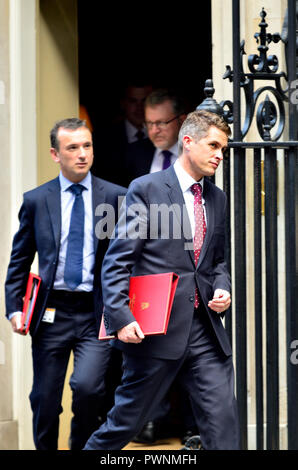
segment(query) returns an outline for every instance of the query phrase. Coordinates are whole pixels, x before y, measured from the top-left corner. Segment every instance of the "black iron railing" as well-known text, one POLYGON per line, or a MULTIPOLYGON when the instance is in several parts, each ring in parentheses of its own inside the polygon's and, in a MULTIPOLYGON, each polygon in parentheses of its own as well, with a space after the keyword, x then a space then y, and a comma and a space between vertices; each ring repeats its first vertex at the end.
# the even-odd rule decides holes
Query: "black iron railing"
POLYGON ((234 267, 233 276, 234 285, 233 303, 234 330, 231 315, 226 321, 226 328, 235 346, 236 384, 241 430, 241 443, 243 450, 248 447, 247 370, 248 357, 255 364, 256 448, 278 449, 280 440, 279 365, 279 346, 281 339, 279 335, 279 301, 280 289, 278 279, 278 264, 281 254, 278 237, 278 184, 277 151, 281 152, 284 164, 285 264, 286 308, 284 313, 286 317, 287 343, 286 347, 287 363, 288 449, 298 449, 298 366, 291 355, 293 344, 298 344, 297 294, 297 211, 297 207, 298 103, 298 83, 296 67, 297 54, 296 45, 296 0, 288 0, 287 65, 287 72, 280 72, 278 58, 274 55, 268 55, 270 43, 282 41, 280 34, 268 32, 265 9, 260 12, 260 31, 255 34, 259 54, 248 55, 248 72, 244 71, 245 42, 240 40, 240 0, 233 0, 233 70, 228 65, 223 78, 233 82, 233 101, 222 101, 219 105, 213 98, 214 90, 212 80, 206 81, 206 100, 197 108, 205 108, 223 115, 228 122, 233 125, 233 139, 229 143, 229 148, 233 155, 233 179, 231 183, 231 171, 229 155, 224 158, 223 185, 229 201, 233 200, 234 211, 231 215, 231 202, 228 210, 227 233, 227 258, 230 269, 232 264, 231 237, 231 218, 234 222, 233 239, 234 267), (246 152, 248 148, 253 149, 254 167, 254 303, 255 314, 253 331, 255 352, 254 357, 247 349, 247 255, 246 224, 248 207, 246 201, 246 152), (254 120, 260 140, 255 142, 243 142, 254 120), (241 120, 241 93, 242 89, 244 97, 242 103, 245 107, 243 125, 241 120), (256 81, 263 81, 264 85, 256 89, 256 81), (288 139, 284 139, 286 123, 288 130, 288 139), (287 83, 286 89, 282 87, 282 80, 287 83), (262 363, 265 354, 266 364, 262 363), (263 257, 263 245, 266 251, 263 257))

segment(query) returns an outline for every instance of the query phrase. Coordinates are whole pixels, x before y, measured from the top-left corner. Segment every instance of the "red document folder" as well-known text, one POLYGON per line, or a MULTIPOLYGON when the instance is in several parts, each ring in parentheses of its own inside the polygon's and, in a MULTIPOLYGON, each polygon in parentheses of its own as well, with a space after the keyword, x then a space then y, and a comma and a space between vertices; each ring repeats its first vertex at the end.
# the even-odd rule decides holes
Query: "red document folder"
MULTIPOLYGON (((149 275, 131 277, 129 288, 129 306, 133 315, 143 331, 144 335, 159 335, 166 334, 172 306, 179 277, 176 273, 165 273, 149 275)), ((107 336, 104 324, 103 317, 102 319, 99 334, 99 339, 111 339, 116 336, 107 336)))
POLYGON ((37 275, 33 273, 30 273, 27 283, 26 291, 24 299, 23 307, 22 322, 22 329, 24 333, 28 333, 35 305, 39 288, 41 282, 41 278, 37 275))

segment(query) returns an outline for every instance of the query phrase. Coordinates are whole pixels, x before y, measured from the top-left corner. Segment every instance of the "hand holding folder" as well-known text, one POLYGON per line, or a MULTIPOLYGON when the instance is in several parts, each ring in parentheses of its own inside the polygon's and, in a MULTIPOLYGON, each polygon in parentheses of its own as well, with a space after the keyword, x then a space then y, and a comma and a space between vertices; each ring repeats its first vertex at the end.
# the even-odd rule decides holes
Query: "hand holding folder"
POLYGON ((21 327, 24 334, 28 333, 34 310, 38 292, 41 281, 41 278, 33 273, 30 273, 29 275, 23 306, 23 311, 21 321, 21 327))
MULTIPOLYGON (((162 273, 158 274, 130 277, 129 290, 129 306, 132 313, 139 325, 145 336, 148 335, 157 335, 166 334, 175 293, 179 277, 176 273, 162 273)), ((99 334, 99 339, 111 339, 116 337, 107 335, 103 319, 102 319, 99 334)))

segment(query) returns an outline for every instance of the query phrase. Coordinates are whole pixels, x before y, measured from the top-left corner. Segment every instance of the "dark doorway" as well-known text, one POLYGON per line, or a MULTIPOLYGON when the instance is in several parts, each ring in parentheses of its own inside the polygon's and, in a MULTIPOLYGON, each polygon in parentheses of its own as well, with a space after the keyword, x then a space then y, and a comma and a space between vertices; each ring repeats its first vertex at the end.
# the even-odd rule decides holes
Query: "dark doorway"
MULTIPOLYGON (((118 182, 115 178, 116 168, 110 170, 111 152, 115 144, 115 138, 109 139, 103 130, 111 126, 121 118, 121 110, 120 103, 124 88, 129 83, 150 84, 155 88, 168 88, 185 98, 190 112, 205 99, 203 88, 205 80, 212 77, 211 12, 211 2, 207 1, 188 4, 187 9, 181 4, 167 4, 161 1, 135 4, 129 2, 115 3, 101 2, 97 0, 78 0, 79 66, 79 82, 80 102, 87 110, 94 130, 95 158, 92 170, 95 175, 113 182, 118 182), (104 137, 100 139, 95 138, 99 134, 104 137)), ((166 421, 165 427, 171 426, 171 436, 182 435, 187 429, 182 428, 182 418, 177 410, 184 404, 183 414, 186 408, 185 399, 179 402, 177 393, 172 392, 171 399, 175 405, 170 415, 170 424, 166 421)), ((117 357, 108 380, 108 390, 113 390, 119 381, 118 372, 120 368, 117 357)), ((108 402, 107 409, 112 404, 108 402)))
POLYGON ((104 2, 97 0, 78 0, 79 60, 79 73, 80 101, 87 109, 94 128, 105 126, 117 118, 120 110, 119 105, 122 90, 126 82, 133 80, 151 82, 153 86, 171 88, 183 94, 189 104, 189 110, 194 109, 204 98, 203 90, 205 79, 212 77, 211 18, 211 2, 197 2, 197 6, 191 5, 187 11, 184 7, 166 4, 162 2, 143 4, 104 2))

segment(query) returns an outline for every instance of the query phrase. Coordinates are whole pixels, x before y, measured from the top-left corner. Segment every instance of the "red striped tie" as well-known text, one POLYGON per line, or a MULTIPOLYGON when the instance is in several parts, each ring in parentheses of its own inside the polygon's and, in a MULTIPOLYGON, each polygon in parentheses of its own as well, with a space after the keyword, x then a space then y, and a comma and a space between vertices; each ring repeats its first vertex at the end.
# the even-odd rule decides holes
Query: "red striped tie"
MULTIPOLYGON (((191 186, 191 190, 194 196, 194 215, 195 223, 194 246, 194 251, 195 265, 197 266, 201 250, 206 232, 206 223, 204 215, 204 211, 202 203, 202 189, 200 183, 196 183, 191 186)), ((197 287, 195 293, 195 301, 194 305, 196 309, 199 304, 199 295, 197 287)))

